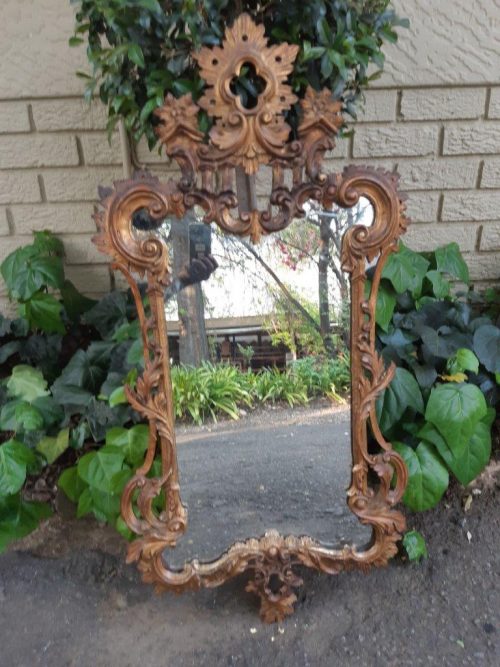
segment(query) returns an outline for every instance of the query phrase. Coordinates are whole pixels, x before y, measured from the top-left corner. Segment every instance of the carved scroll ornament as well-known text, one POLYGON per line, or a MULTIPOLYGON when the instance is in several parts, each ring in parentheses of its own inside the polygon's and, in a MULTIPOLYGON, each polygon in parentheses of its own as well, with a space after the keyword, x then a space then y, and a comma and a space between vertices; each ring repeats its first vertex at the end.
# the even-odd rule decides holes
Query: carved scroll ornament
POLYGON ((246 588, 261 596, 263 621, 278 621, 294 611, 295 589, 301 582, 295 570, 301 565, 331 574, 350 569, 385 565, 397 550, 396 544, 405 528, 404 516, 395 508, 407 485, 407 472, 404 462, 382 435, 376 418, 375 401, 393 378, 394 367, 387 368, 375 348, 375 307, 383 266, 407 226, 404 201, 397 193, 397 175, 364 167, 349 167, 341 174, 327 174, 322 171, 323 154, 333 148, 342 120, 340 102, 331 99, 330 93, 309 90, 301 102, 302 116, 297 140, 290 140, 284 114, 296 100, 286 81, 298 49, 285 44, 268 47, 263 28, 243 14, 227 32, 222 46, 203 50, 196 56, 208 87, 199 104, 216 118, 207 144, 197 126, 198 107, 188 95, 176 100, 169 95, 157 115, 161 122, 158 133, 168 155, 178 161, 183 175, 178 183, 164 183, 142 172, 104 192, 101 203, 94 216, 99 230, 94 243, 112 258, 113 266, 124 273, 135 299, 143 337, 145 368, 134 389, 126 388, 129 403, 150 423, 150 439, 145 461, 122 492, 122 516, 137 538, 129 547, 128 562, 136 562, 145 582, 153 583, 158 591, 180 591, 220 585, 232 577, 249 570, 254 576, 246 588), (325 208, 354 206, 362 195, 370 200, 375 214, 372 226, 355 225, 343 238, 342 266, 351 276, 352 477, 347 503, 360 522, 373 528, 371 543, 363 550, 349 545, 340 550, 329 549, 309 537, 282 536, 273 530, 264 536, 233 544, 221 557, 211 563, 189 562, 180 571, 168 567, 168 552, 187 529, 187 513, 181 501, 177 463, 167 331, 162 293, 170 278, 166 245, 157 237, 138 238, 131 223, 134 212, 145 208, 158 223, 167 216, 182 218, 186 210, 196 205, 203 207, 206 223, 214 222, 227 232, 259 239, 261 234, 279 230, 303 214, 302 205, 312 199, 325 208), (233 186, 235 168, 242 167, 251 174, 262 164, 271 165, 273 178, 270 205, 278 210, 252 211, 237 214, 238 201, 233 186), (229 85, 243 63, 251 62, 267 85, 255 108, 244 109, 229 85), (378 256, 369 296, 365 297, 366 264, 378 256), (136 282, 138 275, 146 278, 149 306, 146 310, 136 282), (379 449, 368 448, 368 424, 379 449), (161 476, 154 475, 153 461, 161 456, 161 476), (284 182, 287 169, 292 175, 290 186, 284 182), (157 498, 163 498, 160 511, 157 498))

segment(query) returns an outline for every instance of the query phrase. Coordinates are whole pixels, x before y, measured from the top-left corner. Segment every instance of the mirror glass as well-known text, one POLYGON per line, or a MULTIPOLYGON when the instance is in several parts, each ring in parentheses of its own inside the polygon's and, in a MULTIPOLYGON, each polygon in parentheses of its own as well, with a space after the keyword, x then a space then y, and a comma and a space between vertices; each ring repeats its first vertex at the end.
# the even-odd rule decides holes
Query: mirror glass
POLYGON ((341 271, 340 254, 343 233, 354 224, 373 224, 373 206, 363 197, 353 209, 319 210, 316 204, 306 205, 307 217, 279 233, 263 238, 257 246, 201 224, 196 211, 192 212, 190 223, 169 222, 160 231, 171 247, 174 286, 166 295, 169 342, 177 415, 176 431, 181 497, 188 510, 188 528, 175 549, 166 551, 164 557, 170 568, 180 568, 192 558, 207 562, 216 559, 235 542, 261 536, 272 528, 284 535, 307 535, 334 549, 350 543, 362 547, 370 541, 371 528, 361 525, 346 504, 351 472, 349 339, 350 306, 349 277, 341 271), (199 366, 196 372, 185 368, 191 365, 199 366))

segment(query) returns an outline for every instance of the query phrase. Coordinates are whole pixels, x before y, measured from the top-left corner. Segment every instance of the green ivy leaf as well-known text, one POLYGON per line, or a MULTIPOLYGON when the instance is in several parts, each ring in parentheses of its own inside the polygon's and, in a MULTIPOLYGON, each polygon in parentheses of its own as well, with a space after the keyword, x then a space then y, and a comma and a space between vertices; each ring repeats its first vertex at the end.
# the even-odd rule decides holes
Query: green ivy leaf
POLYGON ((65 333, 65 327, 61 317, 63 307, 61 303, 52 295, 39 291, 34 294, 28 301, 19 304, 19 314, 28 320, 31 329, 35 330, 40 329, 47 333, 65 333))
POLYGON ((125 294, 118 291, 113 291, 102 298, 97 304, 84 314, 83 319, 84 323, 94 326, 104 339, 112 336, 114 332, 121 324, 128 322, 127 317, 127 303, 125 294))
POLYGON ((121 470, 124 462, 124 455, 118 448, 106 446, 97 451, 91 452, 82 457, 78 463, 78 473, 82 480, 86 482, 89 486, 104 492, 110 493, 112 488, 112 481, 115 474, 121 470))
POLYGON ((125 389, 123 385, 113 390, 108 400, 110 407, 115 407, 121 404, 127 404, 128 402, 127 398, 125 394, 125 389))
POLYGON ((65 280, 60 290, 65 311, 72 322, 77 322, 82 315, 96 305, 97 301, 86 297, 78 291, 71 281, 65 280))
POLYGON ((144 55, 140 46, 135 43, 131 43, 128 48, 128 56, 132 62, 136 64, 139 68, 145 68, 145 62, 144 55))
POLYGON ((89 488, 92 501, 92 511, 98 520, 114 525, 120 513, 120 495, 110 493, 101 491, 94 487, 89 488))
POLYGON ((78 476, 77 466, 72 466, 72 467, 65 469, 61 474, 58 480, 58 487, 61 488, 66 495, 73 503, 77 504, 81 495, 87 486, 83 480, 78 476))
POLYGON ((463 451, 457 454, 451 450, 441 435, 432 424, 426 424, 419 434, 421 438, 430 442, 434 445, 450 470, 462 485, 467 486, 482 472, 490 460, 492 443, 491 432, 491 423, 495 416, 495 412, 492 408, 485 417, 477 423, 463 451))
POLYGON ((421 441, 415 450, 402 442, 394 442, 393 447, 402 457, 408 469, 409 476, 408 483, 403 499, 405 505, 414 511, 424 511, 436 506, 449 486, 449 475, 433 445, 421 441))
POLYGON ((82 491, 82 492, 79 496, 78 500, 76 516, 80 518, 92 512, 93 506, 93 501, 89 486, 82 491))
POLYGON ((403 538, 403 545, 410 561, 418 561, 422 558, 428 558, 428 553, 424 537, 422 536, 420 532, 414 530, 406 533, 403 538))
POLYGON ((118 448, 122 451, 126 461, 133 467, 138 467, 142 461, 148 446, 149 436, 149 426, 140 424, 129 429, 117 427, 108 430, 106 434, 106 445, 118 448))
POLYGON ((27 502, 21 499, 20 493, 3 498, 0 497, 0 553, 2 553, 10 542, 20 539, 36 529, 41 519, 48 518, 52 513, 50 507, 44 503, 27 502))
POLYGON ((13 397, 17 397, 30 403, 36 399, 41 397, 48 396, 47 383, 44 379, 42 373, 37 369, 27 365, 18 365, 13 368, 11 376, 7 383, 8 394, 13 397))
POLYGON ((15 431, 34 431, 42 429, 44 425, 44 420, 43 416, 39 410, 30 404, 24 401, 20 401, 16 406, 15 411, 16 426, 15 431))
POLYGON ((36 448, 45 458, 48 464, 52 463, 69 447, 69 428, 65 428, 59 432, 57 436, 55 437, 46 436, 39 442, 36 448))
POLYGON ((441 272, 434 270, 430 270, 432 271, 428 271, 425 277, 431 282, 434 296, 438 299, 444 299, 450 295, 451 287, 449 281, 444 278, 441 272))
POLYGON ((422 288, 422 283, 429 266, 429 262, 421 255, 410 250, 401 244, 399 252, 390 255, 384 267, 382 274, 383 278, 389 280, 398 294, 401 294, 406 291, 410 291, 414 297, 420 296, 422 288))
POLYGON ((40 253, 49 253, 60 257, 64 256, 64 247, 61 240, 51 232, 47 230, 34 232, 34 238, 33 247, 40 253))
POLYGON ((120 535, 129 541, 130 541, 134 538, 134 534, 128 527, 123 519, 120 514, 116 520, 115 524, 115 528, 120 535))
POLYGON ((383 330, 387 332, 394 312, 397 301, 395 294, 389 289, 382 284, 381 284, 378 289, 376 308, 376 322, 383 330))
POLYGON ((475 332, 473 342, 474 351, 482 364, 483 364, 489 372, 500 373, 500 329, 492 324, 480 326, 475 332))
POLYGON ((13 439, 11 439, 0 445, 0 497, 11 495, 17 493, 22 487, 26 478, 27 466, 36 464, 36 458, 32 451, 22 443, 13 439))
POLYGON ((386 432, 400 420, 406 410, 410 408, 416 412, 423 414, 424 410, 424 405, 422 395, 418 384, 415 378, 410 372, 405 369, 398 367, 396 369, 394 377, 389 386, 377 400, 377 416, 382 432, 386 432))
POLYGON ((25 301, 29 299, 43 287, 47 286, 59 289, 64 281, 64 272, 61 258, 56 256, 46 256, 40 255, 39 250, 32 245, 17 249, 6 258, 2 264, 0 269, 9 291, 10 296, 25 301))
POLYGON ((42 415, 45 427, 49 427, 58 424, 64 419, 64 412, 60 405, 50 396, 45 396, 35 399, 32 404, 42 415))
POLYGON ((2 364, 13 355, 17 353, 20 349, 21 345, 20 341, 15 340, 7 343, 1 346, 0 347, 0 364, 2 364))
POLYGON ((58 380, 53 384, 51 389, 55 400, 64 407, 67 414, 82 414, 90 403, 90 402, 93 397, 92 393, 75 385, 67 384, 58 380))
POLYGON ((106 372, 99 363, 96 363, 89 352, 79 349, 73 356, 68 364, 63 370, 55 385, 72 385, 86 390, 96 395, 105 378, 106 372))
POLYGON ((463 455, 477 423, 485 417, 488 411, 485 397, 479 388, 475 385, 463 383, 445 383, 432 388, 425 413, 425 418, 434 425, 443 437, 454 456, 459 457, 463 455))
POLYGON ((443 247, 439 248, 435 251, 437 270, 450 275, 467 284, 468 284, 470 280, 468 267, 464 260, 457 243, 453 242, 443 247))
POLYGON ((7 431, 16 431, 17 426, 16 413, 17 406, 23 402, 18 399, 15 399, 4 404, 0 412, 0 430, 7 431))
POLYGON ((451 359, 448 360, 447 369, 450 374, 461 373, 468 371, 478 375, 479 369, 479 361, 475 354, 471 350, 464 348, 460 348, 451 359))

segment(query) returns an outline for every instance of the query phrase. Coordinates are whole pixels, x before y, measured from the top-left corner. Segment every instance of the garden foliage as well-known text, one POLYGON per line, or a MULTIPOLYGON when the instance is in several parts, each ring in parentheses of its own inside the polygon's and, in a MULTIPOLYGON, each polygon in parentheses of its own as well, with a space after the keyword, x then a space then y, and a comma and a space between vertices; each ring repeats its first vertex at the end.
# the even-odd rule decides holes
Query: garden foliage
MULTIPOLYGON (((72 4, 77 5, 75 35, 69 40, 72 47, 87 43, 87 55, 92 73, 77 73, 87 82, 86 93, 87 99, 97 94, 108 109, 110 131, 114 128, 118 119, 123 116, 127 128, 138 138, 145 133, 151 148, 156 142, 152 121, 152 111, 162 105, 166 94, 171 93, 177 97, 190 92, 196 100, 200 95, 204 84, 191 54, 203 47, 220 44, 226 27, 244 10, 259 22, 263 22, 272 43, 286 42, 299 45, 300 51, 290 80, 295 93, 301 98, 309 84, 318 90, 327 87, 335 97, 343 97, 347 111, 353 115, 362 87, 379 75, 384 63, 383 44, 397 41, 396 26, 408 26, 408 21, 397 17, 388 0, 312 0, 308 2, 272 0, 173 0, 168 2, 159 0, 71 0, 72 4), (368 74, 370 65, 375 66, 372 74, 368 74)), ((243 71, 236 84, 238 94, 256 96, 257 91, 251 75, 243 71)), ((208 118, 200 112, 200 126, 202 130, 208 129, 208 118)), ((288 118, 292 126, 296 125, 297 113, 295 108, 288 118)))
POLYGON ((500 330, 496 323, 497 292, 491 291, 480 297, 471 291, 461 296, 454 295, 451 280, 469 285, 469 270, 455 242, 429 253, 416 253, 401 245, 400 251, 390 257, 383 271, 376 314, 378 346, 387 363, 394 362, 397 366, 394 380, 377 402, 377 412, 382 432, 404 459, 410 474, 409 482, 403 501, 412 510, 424 510, 435 506, 448 487, 450 473, 462 484, 467 485, 481 472, 488 462, 491 454, 491 429, 500 397, 500 330))

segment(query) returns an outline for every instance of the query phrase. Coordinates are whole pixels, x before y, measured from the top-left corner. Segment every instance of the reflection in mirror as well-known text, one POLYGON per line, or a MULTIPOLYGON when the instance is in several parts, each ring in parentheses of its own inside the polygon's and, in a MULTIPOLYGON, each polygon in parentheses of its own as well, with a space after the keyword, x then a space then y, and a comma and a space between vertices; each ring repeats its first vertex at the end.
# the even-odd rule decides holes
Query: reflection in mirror
POLYGON ((188 529, 175 548, 163 554, 170 567, 179 568, 194 558, 207 562, 216 559, 234 543, 276 528, 282 535, 307 535, 334 549, 346 544, 366 545, 372 530, 360 524, 347 506, 346 495, 351 473, 349 340, 350 296, 348 276, 341 271, 340 256, 343 233, 354 224, 372 225, 374 217, 371 203, 363 197, 353 209, 318 210, 313 204, 306 206, 307 216, 280 233, 264 238, 259 245, 223 234, 200 223, 195 213, 190 220, 163 225, 172 249, 173 285, 165 295, 177 422, 176 426, 181 497, 188 510, 188 529))

